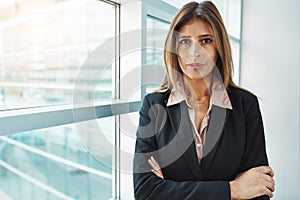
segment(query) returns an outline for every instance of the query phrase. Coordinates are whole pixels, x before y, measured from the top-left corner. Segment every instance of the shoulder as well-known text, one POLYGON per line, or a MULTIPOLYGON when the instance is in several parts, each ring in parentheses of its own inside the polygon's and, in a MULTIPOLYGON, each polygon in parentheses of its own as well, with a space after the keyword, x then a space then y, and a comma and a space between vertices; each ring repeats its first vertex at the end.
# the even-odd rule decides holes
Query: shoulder
POLYGON ((241 109, 245 111, 243 112, 248 112, 248 111, 253 109, 255 110, 259 109, 259 105, 257 96, 251 92, 247 90, 242 88, 229 86, 228 90, 228 94, 233 107, 233 108, 237 108, 235 109, 239 110, 241 109))
POLYGON ((228 90, 228 94, 230 98, 230 99, 239 100, 249 102, 253 102, 257 101, 257 96, 251 92, 245 89, 237 87, 229 86, 228 90))
POLYGON ((160 104, 162 105, 167 104, 168 99, 170 94, 170 90, 168 90, 164 92, 157 92, 149 93, 145 96, 143 102, 144 100, 144 104, 146 102, 151 105, 156 104, 160 104))
POLYGON ((155 92, 146 94, 143 99, 140 111, 140 113, 149 113, 151 109, 151 112, 155 112, 155 113, 159 112, 161 107, 165 108, 167 105, 167 103, 170 93, 169 89, 168 91, 164 92, 155 92))

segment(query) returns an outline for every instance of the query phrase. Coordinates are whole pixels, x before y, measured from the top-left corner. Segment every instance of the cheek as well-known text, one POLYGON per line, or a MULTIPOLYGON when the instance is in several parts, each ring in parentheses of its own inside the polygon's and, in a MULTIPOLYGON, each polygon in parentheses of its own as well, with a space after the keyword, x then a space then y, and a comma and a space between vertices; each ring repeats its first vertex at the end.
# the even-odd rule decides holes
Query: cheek
POLYGON ((188 49, 184 49, 180 48, 179 50, 178 48, 177 55, 178 60, 182 62, 183 63, 187 62, 187 58, 188 59, 190 55, 188 49))
POLYGON ((184 59, 179 56, 177 57, 178 61, 180 70, 183 71, 184 70, 184 66, 186 65, 185 59, 184 59))
POLYGON ((216 62, 218 55, 216 48, 211 48, 209 52, 209 54, 213 62, 216 62))

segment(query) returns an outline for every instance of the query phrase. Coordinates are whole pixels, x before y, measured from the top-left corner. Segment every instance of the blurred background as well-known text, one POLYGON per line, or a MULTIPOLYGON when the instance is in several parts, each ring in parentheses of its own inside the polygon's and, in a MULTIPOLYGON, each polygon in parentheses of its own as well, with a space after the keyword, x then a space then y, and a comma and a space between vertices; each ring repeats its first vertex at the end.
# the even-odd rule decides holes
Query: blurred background
MULTIPOLYGON (((140 101, 145 94, 158 87, 163 77, 164 68, 162 55, 165 36, 172 18, 181 6, 190 1, 182 0, 0 0, 0 170, 0 200, 17 199, 27 200, 39 199, 133 199, 132 166, 132 156, 122 156, 133 153, 140 101), (72 108, 79 109, 77 114, 72 113, 72 108), (111 113, 107 108, 113 108, 111 113)), ((275 172, 276 190, 273 199, 277 200, 286 199, 295 200, 300 198, 300 71, 300 2, 296 0, 264 0, 213 0, 221 13, 228 32, 233 53, 234 71, 234 81, 239 85, 255 93, 259 98, 264 124, 269 161, 275 172)))

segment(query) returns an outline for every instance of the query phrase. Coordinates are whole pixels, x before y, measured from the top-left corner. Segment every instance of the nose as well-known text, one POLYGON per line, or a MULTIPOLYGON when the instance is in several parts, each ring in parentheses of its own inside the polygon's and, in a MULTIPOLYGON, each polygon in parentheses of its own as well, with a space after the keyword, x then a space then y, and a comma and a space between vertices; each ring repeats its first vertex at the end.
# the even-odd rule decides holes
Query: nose
POLYGON ((189 56, 192 58, 200 57, 201 50, 200 48, 202 47, 198 47, 200 46, 194 43, 190 46, 189 51, 189 56))
POLYGON ((200 54, 194 54, 196 55, 192 54, 189 56, 193 58, 196 57, 200 57, 200 54))

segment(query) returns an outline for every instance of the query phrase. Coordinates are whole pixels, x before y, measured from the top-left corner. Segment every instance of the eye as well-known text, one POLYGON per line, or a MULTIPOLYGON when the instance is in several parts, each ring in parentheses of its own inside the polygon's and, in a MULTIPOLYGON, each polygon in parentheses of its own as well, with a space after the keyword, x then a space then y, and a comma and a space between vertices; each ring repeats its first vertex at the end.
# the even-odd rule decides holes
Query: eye
POLYGON ((201 44, 206 44, 214 42, 213 41, 213 40, 209 38, 205 38, 201 40, 200 41, 201 44))
POLYGON ((190 44, 191 42, 191 40, 189 39, 180 39, 179 42, 179 44, 190 44))

